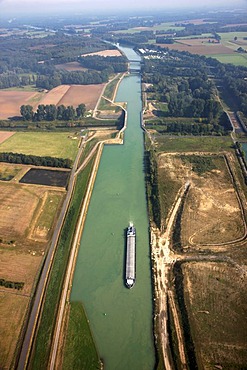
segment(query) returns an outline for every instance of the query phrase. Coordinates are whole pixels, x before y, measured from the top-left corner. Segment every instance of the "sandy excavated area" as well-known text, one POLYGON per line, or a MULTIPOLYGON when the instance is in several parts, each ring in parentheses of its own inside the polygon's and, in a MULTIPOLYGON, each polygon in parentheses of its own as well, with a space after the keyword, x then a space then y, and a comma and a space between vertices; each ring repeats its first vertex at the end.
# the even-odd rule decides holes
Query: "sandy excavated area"
POLYGON ((64 104, 65 106, 72 105, 75 107, 82 103, 86 105, 87 110, 92 109, 94 109, 99 98, 105 86, 105 84, 96 84, 94 85, 73 85, 68 89, 66 93, 63 97, 59 102, 59 105, 64 104))
POLYGON ((6 131, 0 131, 0 144, 2 143, 10 137, 16 133, 13 131, 12 132, 6 131))
POLYGON ((205 369, 224 369, 229 364, 233 365, 229 368, 242 368, 247 362, 247 329, 246 312, 247 308, 246 299, 246 275, 242 274, 236 267, 228 264, 211 262, 200 262, 186 263, 182 265, 184 280, 184 289, 186 306, 188 310, 189 320, 192 330, 196 351, 201 359, 205 369))
POLYGON ((108 57, 106 56, 122 56, 121 52, 118 50, 105 50, 103 51, 96 52, 85 54, 80 55, 83 57, 86 56, 91 56, 96 55, 108 57))
MULTIPOLYGON (((191 53, 202 55, 206 55, 225 54, 235 54, 234 50, 222 45, 216 44, 210 44, 194 45, 174 44, 156 44, 159 46, 169 48, 170 50, 187 51, 191 53)), ((188 41, 190 40, 186 40, 184 41, 188 41)))
POLYGON ((8 119, 9 117, 20 116, 20 109, 21 105, 25 105, 29 104, 32 105, 31 100, 36 96, 40 94, 40 93, 35 92, 17 91, 0 91, 0 119, 8 119))
POLYGON ((162 175, 171 180, 180 183, 180 187, 187 181, 191 183, 188 195, 185 202, 181 225, 181 239, 184 246, 189 245, 201 245, 231 242, 243 236, 245 231, 241 212, 237 196, 232 183, 223 156, 213 156, 212 160, 217 168, 210 171, 207 171, 200 175, 196 172, 192 170, 192 165, 186 161, 186 155, 182 159, 175 155, 163 154, 161 158, 159 171, 162 171, 162 175))

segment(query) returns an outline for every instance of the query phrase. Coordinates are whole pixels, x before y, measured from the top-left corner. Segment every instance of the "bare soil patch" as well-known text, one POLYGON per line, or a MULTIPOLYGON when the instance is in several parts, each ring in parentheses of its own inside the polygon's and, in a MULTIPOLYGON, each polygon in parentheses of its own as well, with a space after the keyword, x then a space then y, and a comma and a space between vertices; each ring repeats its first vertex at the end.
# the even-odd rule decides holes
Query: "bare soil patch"
POLYGON ((109 56, 122 56, 121 52, 118 50, 112 49, 114 50, 105 50, 97 52, 90 53, 81 55, 82 57, 87 56, 97 55, 106 57, 109 56))
POLYGON ((159 164, 159 172, 162 179, 167 182, 171 186, 163 187, 165 194, 160 194, 164 205, 167 198, 174 199, 179 188, 188 181, 190 182, 190 189, 185 202, 181 223, 181 239, 182 245, 200 245, 224 243, 230 242, 242 237, 244 234, 244 224, 237 196, 226 166, 223 156, 213 156, 209 157, 213 167, 200 173, 193 169, 193 164, 186 160, 194 156, 178 156, 177 155, 162 155, 159 164))
POLYGON ((185 263, 182 268, 184 277, 184 289, 185 301, 188 313, 190 326, 198 362, 203 368, 208 369, 216 368, 220 369, 229 368, 245 368, 247 361, 247 323, 246 319, 247 311, 247 306, 246 297, 247 291, 244 276, 234 267, 225 263, 203 262, 196 262, 192 263, 185 263))
POLYGON ((70 89, 70 85, 60 85, 46 93, 46 94, 42 99, 39 104, 45 104, 43 105, 49 104, 53 104, 58 105, 60 101, 63 97, 66 92, 70 89))
POLYGON ((59 102, 59 104, 64 104, 65 106, 72 105, 75 107, 82 103, 86 105, 87 110, 94 109, 99 98, 102 92, 105 85, 106 84, 96 84, 94 85, 73 85, 67 90, 65 95, 63 96, 59 102))
POLYGON ((0 131, 0 144, 2 143, 14 134, 16 132, 11 131, 13 132, 5 131, 0 131))
POLYGON ((25 105, 29 104, 33 106, 32 101, 32 99, 37 98, 39 97, 40 93, 35 92, 19 91, 0 91, 0 119, 7 119, 11 117, 18 116, 20 116, 20 109, 21 105, 25 105))

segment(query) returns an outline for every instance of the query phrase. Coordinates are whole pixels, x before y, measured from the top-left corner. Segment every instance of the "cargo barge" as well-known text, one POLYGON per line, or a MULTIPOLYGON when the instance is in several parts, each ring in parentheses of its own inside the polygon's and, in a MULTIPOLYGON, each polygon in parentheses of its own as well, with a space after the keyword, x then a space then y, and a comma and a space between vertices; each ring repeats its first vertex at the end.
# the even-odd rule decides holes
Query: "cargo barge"
POLYGON ((133 287, 135 283, 136 273, 136 230, 133 224, 133 223, 130 222, 128 227, 127 229, 127 233, 126 254, 126 264, 125 279, 125 283, 127 287, 129 289, 133 287))

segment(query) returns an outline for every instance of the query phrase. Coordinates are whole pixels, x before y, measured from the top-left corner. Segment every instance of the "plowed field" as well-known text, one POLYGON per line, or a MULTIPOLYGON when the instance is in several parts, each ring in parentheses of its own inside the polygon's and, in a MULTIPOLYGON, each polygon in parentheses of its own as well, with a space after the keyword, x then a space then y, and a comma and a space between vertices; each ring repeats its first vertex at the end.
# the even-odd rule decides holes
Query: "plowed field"
POLYGON ((94 109, 99 98, 102 92, 105 85, 106 84, 98 84, 96 85, 72 85, 67 91, 59 102, 59 104, 64 104, 65 106, 72 105, 75 107, 82 103, 85 104, 87 109, 94 109))
POLYGON ((42 94, 36 92, 18 91, 0 91, 0 119, 7 119, 11 117, 18 116, 20 116, 20 109, 21 105, 26 105, 28 104, 33 105, 32 103, 32 99, 37 97, 42 94))

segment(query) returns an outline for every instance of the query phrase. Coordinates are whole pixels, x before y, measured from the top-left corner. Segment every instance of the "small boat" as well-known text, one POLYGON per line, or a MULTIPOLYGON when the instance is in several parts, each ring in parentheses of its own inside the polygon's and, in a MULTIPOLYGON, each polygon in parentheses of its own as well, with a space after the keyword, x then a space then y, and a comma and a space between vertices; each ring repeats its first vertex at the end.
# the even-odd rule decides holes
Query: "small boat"
POLYGON ((126 264, 125 279, 125 283, 127 287, 129 289, 133 287, 135 283, 136 273, 136 230, 132 222, 130 222, 128 227, 127 229, 127 233, 126 254, 126 264))

